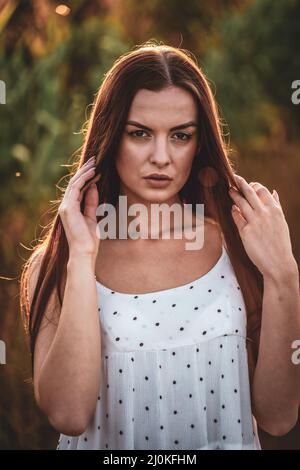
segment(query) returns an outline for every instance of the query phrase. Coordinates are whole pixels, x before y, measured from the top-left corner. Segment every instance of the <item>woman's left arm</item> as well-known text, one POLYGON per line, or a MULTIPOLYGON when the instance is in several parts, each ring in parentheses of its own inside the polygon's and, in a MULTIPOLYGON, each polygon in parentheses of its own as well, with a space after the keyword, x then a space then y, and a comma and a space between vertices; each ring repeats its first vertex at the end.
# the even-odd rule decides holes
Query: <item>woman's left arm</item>
POLYGON ((234 202, 232 215, 238 229, 247 254, 263 275, 264 289, 262 307, 262 319, 258 357, 253 377, 252 390, 253 412, 260 427, 271 435, 280 436, 290 431, 296 424, 298 417, 298 410, 300 403, 300 362, 293 359, 295 340, 299 340, 300 347, 300 307, 299 274, 297 263, 293 255, 288 227, 276 192, 274 197, 267 188, 259 183, 247 183, 245 179, 235 174, 238 191, 234 190, 229 192, 234 202))

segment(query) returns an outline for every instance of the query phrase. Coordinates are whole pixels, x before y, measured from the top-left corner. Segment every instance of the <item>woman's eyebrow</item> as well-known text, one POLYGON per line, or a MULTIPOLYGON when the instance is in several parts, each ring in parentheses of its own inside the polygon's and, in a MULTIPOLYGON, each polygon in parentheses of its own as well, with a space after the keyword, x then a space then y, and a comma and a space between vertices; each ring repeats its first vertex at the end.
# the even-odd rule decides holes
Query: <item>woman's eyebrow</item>
MULTIPOLYGON (((183 129, 189 127, 198 127, 196 123, 194 121, 191 121, 184 123, 174 127, 169 130, 174 131, 179 129, 183 129)), ((154 130, 144 125, 135 121, 130 120, 126 122, 126 124, 133 125, 140 128, 145 129, 151 132, 154 130)))

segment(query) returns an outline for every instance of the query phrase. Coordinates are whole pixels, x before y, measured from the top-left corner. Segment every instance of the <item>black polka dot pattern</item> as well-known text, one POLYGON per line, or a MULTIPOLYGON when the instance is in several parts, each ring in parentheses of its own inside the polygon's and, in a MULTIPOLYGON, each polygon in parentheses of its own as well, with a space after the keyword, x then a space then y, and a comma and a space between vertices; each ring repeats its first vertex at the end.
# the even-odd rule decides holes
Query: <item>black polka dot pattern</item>
POLYGON ((78 437, 61 435, 57 449, 202 449, 259 448, 257 433, 252 421, 246 346, 246 314, 242 294, 226 253, 223 251, 222 256, 213 269, 200 278, 176 288, 142 294, 138 292, 131 294, 120 293, 97 283, 99 298, 98 312, 101 323, 101 356, 102 366, 101 385, 96 402, 95 415, 85 431, 78 437))

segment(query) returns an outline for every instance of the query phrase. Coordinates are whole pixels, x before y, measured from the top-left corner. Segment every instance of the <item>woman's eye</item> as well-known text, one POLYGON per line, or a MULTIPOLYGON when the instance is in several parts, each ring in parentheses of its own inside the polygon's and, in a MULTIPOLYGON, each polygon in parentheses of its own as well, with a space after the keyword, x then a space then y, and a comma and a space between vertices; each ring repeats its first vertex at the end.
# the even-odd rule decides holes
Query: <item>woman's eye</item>
POLYGON ((130 136, 137 137, 144 137, 141 135, 137 135, 137 133, 145 133, 145 131, 141 130, 135 130, 137 131, 133 131, 128 133, 130 136))
MULTIPOLYGON (((133 137, 146 137, 147 135, 147 134, 144 130, 138 130, 134 131, 128 132, 129 135, 133 137), (146 134, 146 135, 141 135, 144 134, 146 134), (142 134, 138 134, 139 133, 140 133, 142 134)), ((175 138, 175 140, 177 140, 188 141, 191 137, 192 136, 191 134, 183 133, 177 133, 173 135, 181 136, 179 138, 175 138)))
MULTIPOLYGON (((184 136, 179 139, 179 140, 189 140, 191 138, 191 134, 181 133, 177 133, 174 135, 177 135, 184 136)), ((174 139, 177 140, 178 140, 178 139, 174 139)))

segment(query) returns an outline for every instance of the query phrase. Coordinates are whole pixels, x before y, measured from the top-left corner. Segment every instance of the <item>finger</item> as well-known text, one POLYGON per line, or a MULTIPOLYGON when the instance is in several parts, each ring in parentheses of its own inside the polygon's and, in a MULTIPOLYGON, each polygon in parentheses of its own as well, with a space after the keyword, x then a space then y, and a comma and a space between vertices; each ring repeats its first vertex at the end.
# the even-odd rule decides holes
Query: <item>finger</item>
POLYGON ((254 210, 246 199, 239 191, 232 187, 229 191, 229 195, 230 195, 234 202, 241 212, 244 218, 249 222, 252 218, 254 214, 254 210))
POLYGON ((86 182, 81 190, 82 193, 84 194, 86 190, 87 190, 90 185, 91 184, 99 180, 100 176, 101 176, 100 174, 96 174, 91 180, 86 182))
POLYGON ((279 196, 276 190, 274 189, 272 193, 272 197, 273 195, 277 203, 281 206, 281 205, 280 201, 279 196))
POLYGON ((93 158, 91 159, 90 159, 83 165, 77 171, 72 177, 72 178, 69 180, 73 182, 77 180, 83 173, 87 171, 93 166, 95 166, 95 159, 93 158))
POLYGON ((246 199, 252 208, 253 209, 260 209, 261 207, 261 202, 258 196, 252 186, 248 184, 246 180, 242 177, 240 175, 234 174, 238 189, 239 189, 242 194, 246 199))
POLYGON ((247 225, 247 221, 243 216, 241 212, 238 207, 234 204, 233 205, 231 209, 231 213, 234 221, 237 226, 238 230, 240 231, 247 225))
POLYGON ((85 186, 81 189, 80 194, 80 203, 82 200, 83 196, 92 184, 98 181, 101 175, 99 174, 96 175, 96 176, 92 178, 89 182, 85 183, 85 186))
POLYGON ((83 175, 85 174, 95 167, 92 163, 89 163, 89 164, 83 167, 82 168, 82 169, 73 175, 68 182, 67 189, 66 187, 65 193, 68 194, 70 190, 72 185, 83 175))
POLYGON ((253 182, 253 187, 256 192, 257 196, 260 198, 261 202, 265 205, 270 205, 274 204, 274 200, 277 202, 275 197, 271 193, 268 189, 268 188, 264 186, 260 183, 259 182, 255 182, 254 184, 253 182))
POLYGON ((87 181, 94 175, 95 169, 94 167, 88 170, 80 176, 77 180, 70 182, 67 189, 68 189, 67 197, 70 201, 79 202, 80 202, 80 193, 86 181, 87 181))
POLYGON ((96 216, 96 210, 98 206, 99 200, 99 196, 97 187, 95 183, 93 183, 88 189, 86 194, 84 208, 84 215, 92 220, 96 222, 97 221, 96 216))
POLYGON ((81 171, 82 170, 83 170, 92 164, 95 164, 96 160, 95 156, 90 158, 86 161, 86 162, 80 165, 77 169, 77 171, 76 171, 74 176, 78 175, 81 171))

